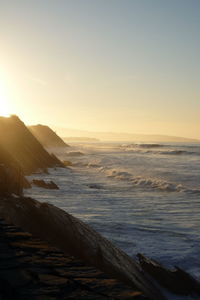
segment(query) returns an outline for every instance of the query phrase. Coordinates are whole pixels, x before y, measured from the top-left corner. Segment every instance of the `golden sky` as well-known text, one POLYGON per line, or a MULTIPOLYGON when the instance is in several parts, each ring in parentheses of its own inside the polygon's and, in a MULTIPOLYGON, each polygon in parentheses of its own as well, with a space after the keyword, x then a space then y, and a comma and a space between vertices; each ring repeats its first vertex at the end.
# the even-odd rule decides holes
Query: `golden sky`
POLYGON ((98 1, 94 0, 60 1, 0 1, 0 25, 1 47, 0 70, 0 115, 17 114, 27 124, 34 124, 38 123, 63 127, 96 131, 107 131, 150 134, 162 134, 200 138, 200 63, 199 59, 200 47, 199 29, 200 25, 200 2, 175 0, 163 1, 139 1, 98 1))

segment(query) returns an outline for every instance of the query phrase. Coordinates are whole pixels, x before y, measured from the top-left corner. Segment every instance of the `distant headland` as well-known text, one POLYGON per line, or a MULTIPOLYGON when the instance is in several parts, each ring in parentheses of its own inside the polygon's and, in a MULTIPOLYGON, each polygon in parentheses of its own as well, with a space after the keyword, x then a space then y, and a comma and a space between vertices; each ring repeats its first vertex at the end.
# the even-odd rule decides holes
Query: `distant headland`
POLYGON ((64 128, 54 127, 56 128, 56 132, 61 136, 62 136, 65 141, 71 141, 71 139, 66 137, 72 137, 73 141, 88 141, 89 143, 89 138, 91 142, 92 142, 96 140, 105 141, 125 141, 146 142, 165 142, 196 143, 200 143, 200 139, 196 139, 184 137, 170 135, 152 134, 138 134, 122 132, 98 132, 81 130, 64 128))

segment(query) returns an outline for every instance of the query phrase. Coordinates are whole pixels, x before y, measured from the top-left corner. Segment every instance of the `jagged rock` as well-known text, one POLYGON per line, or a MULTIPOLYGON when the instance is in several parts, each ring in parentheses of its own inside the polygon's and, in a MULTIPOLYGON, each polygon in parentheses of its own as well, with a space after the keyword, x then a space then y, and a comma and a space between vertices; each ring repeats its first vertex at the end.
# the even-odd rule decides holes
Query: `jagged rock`
POLYGON ((25 174, 30 174, 40 169, 44 169, 49 167, 53 167, 57 166, 64 167, 61 161, 54 155, 50 155, 44 148, 36 138, 32 134, 21 120, 16 116, 12 116, 8 118, 0 117, 0 143, 12 156, 18 163, 20 167, 25 174))
POLYGON ((28 128, 31 132, 38 140, 44 147, 63 147, 68 147, 70 146, 66 144, 50 127, 43 125, 42 125, 38 124, 40 125, 28 126, 28 128))
POLYGON ((159 284, 171 292, 177 294, 183 295, 200 296, 200 283, 189 274, 183 270, 177 267, 174 268, 176 269, 171 270, 166 268, 156 261, 144 256, 145 255, 139 254, 138 255, 139 260, 141 267, 142 265, 143 270, 156 280, 159 284))
POLYGON ((53 181, 47 182, 46 182, 43 180, 33 179, 32 182, 33 184, 39 187, 45 188, 48 189, 59 189, 59 188, 53 181))

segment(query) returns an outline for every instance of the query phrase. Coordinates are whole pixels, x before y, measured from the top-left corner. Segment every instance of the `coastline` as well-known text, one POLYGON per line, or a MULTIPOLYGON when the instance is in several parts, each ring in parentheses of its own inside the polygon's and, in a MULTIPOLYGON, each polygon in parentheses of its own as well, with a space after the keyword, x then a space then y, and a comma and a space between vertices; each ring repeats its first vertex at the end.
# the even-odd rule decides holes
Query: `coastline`
MULTIPOLYGON (((154 190, 172 192, 199 192, 199 189, 186 189, 179 184, 177 190, 168 178, 164 181, 156 179, 157 174, 150 172, 150 180, 147 173, 144 178, 137 176, 137 172, 141 171, 137 165, 137 171, 129 158, 128 166, 133 168, 129 171, 121 171, 121 162, 115 160, 117 153, 118 160, 131 149, 137 158, 138 144, 120 145, 114 152, 114 160, 105 153, 101 160, 90 152, 81 152, 77 149, 63 154, 62 160, 69 156, 75 156, 75 162, 61 161, 55 155, 46 151, 42 144, 30 133, 25 125, 16 116, 8 119, 1 118, 3 123, 10 133, 2 143, 0 154, 1 171, 0 178, 0 228, 1 237, 0 260, 0 299, 106 299, 152 299, 156 300, 169 299, 165 289, 180 295, 200 296, 200 284, 181 268, 169 269, 162 266, 159 262, 139 253, 139 261, 126 252, 120 245, 115 246, 109 237, 105 238, 103 232, 94 229, 93 224, 88 225, 86 220, 82 220, 71 210, 71 206, 79 207, 79 201, 73 202, 79 192, 83 203, 87 209, 92 207, 92 217, 96 216, 93 210, 103 208, 101 217, 105 210, 104 205, 111 212, 118 223, 121 217, 118 213, 121 207, 125 216, 130 218, 137 217, 138 211, 143 213, 144 202, 152 196, 150 189, 154 190), (135 201, 129 201, 120 206, 124 198, 123 191, 129 187, 129 183, 136 185, 143 189, 147 186, 146 200, 138 191, 138 197, 132 197, 135 201), (61 193, 57 192, 48 194, 45 190, 45 199, 43 193, 40 189, 41 197, 33 194, 28 195, 34 198, 23 197, 23 188, 31 188, 31 183, 43 188, 61 189, 61 193), (84 180, 74 177, 73 173, 64 180, 65 166, 73 165, 80 168, 78 177, 81 173, 81 167, 88 167, 89 177, 84 180), (112 198, 112 190, 101 188, 107 185, 107 180, 116 180, 114 187, 119 187, 120 180, 124 183, 120 193, 115 194, 117 200, 114 213, 112 205, 106 201, 112 198), (58 177, 55 184, 47 170, 52 167, 62 167, 63 172, 58 177), (30 184, 25 175, 35 174, 34 170, 40 173, 42 177, 38 179, 32 178, 30 184), (67 196, 66 207, 60 206, 63 191, 67 196), (100 171, 105 171, 102 176, 95 178, 95 168, 100 171), (52 179, 45 182, 43 178, 43 172, 52 179), (110 165, 102 163, 103 159, 107 162, 111 161, 110 165), (14 130, 16 126, 18 130, 15 135, 14 130)), ((168 145, 165 151, 152 149, 163 146, 159 144, 141 144, 139 148, 139 153, 144 155, 144 166, 146 157, 144 149, 148 149, 147 153, 165 155, 169 166, 176 160, 168 159, 168 156, 191 155, 198 155, 198 149, 175 149, 168 145)), ((151 227, 146 236, 142 233, 144 242, 150 240, 151 246, 154 239, 149 235, 151 227)), ((160 196, 158 192, 156 214, 164 208, 160 203, 160 196)), ((115 221, 108 213, 107 220, 113 225, 115 221)), ((153 246, 159 252, 161 239, 157 239, 159 244, 153 246)), ((149 201, 147 207, 155 206, 154 202, 149 201)), ((132 239, 138 242, 138 234, 132 239)), ((171 181, 176 183, 176 177, 171 181)), ((130 193, 128 200, 134 194, 130 193)), ((115 234, 119 227, 117 223, 115 234)), ((170 195, 167 199, 171 203, 170 195)), ((156 215, 155 221, 159 220, 156 215)))
POLYGON ((140 300, 149 298, 144 297, 141 292, 136 289, 131 288, 97 269, 89 266, 82 261, 67 254, 26 232, 17 226, 11 225, 6 222, 1 217, 0 222, 0 238, 1 242, 0 251, 0 259, 1 263, 0 270, 0 298, 3 299, 97 299, 101 300, 108 299, 133 299, 140 300))
POLYGON ((131 293, 131 297, 141 295, 142 292, 154 299, 163 299, 159 292, 143 273, 137 264, 125 253, 119 249, 89 226, 56 206, 46 203, 42 203, 29 197, 23 197, 23 188, 32 186, 29 184, 25 184, 26 180, 25 176, 33 173, 38 170, 43 172, 52 167, 66 167, 54 154, 50 154, 17 116, 7 118, 1 117, 1 145, 0 162, 1 166, 0 183, 0 237, 1 241, 0 250, 0 299, 74 299, 125 299, 129 296, 123 296, 125 290, 127 295, 131 293), (72 273, 71 267, 65 264, 70 260, 72 268, 76 268, 75 281, 69 275, 63 276, 50 272, 52 262, 58 267, 58 258, 56 254, 59 249, 63 268, 68 266, 72 273), (83 274, 83 266, 92 270, 92 275, 86 272, 85 280, 81 279, 83 274), (113 296, 106 289, 112 287, 120 297, 113 296), (52 291, 49 297, 44 290, 44 286, 52 291), (65 289, 71 293, 75 293, 73 297, 65 295, 65 289), (95 295, 84 295, 88 290, 95 295), (97 285, 98 289, 93 291, 93 286, 97 285), (98 273, 97 269, 101 271, 98 276, 93 275, 98 273), (120 283, 124 287, 116 288, 120 283), (71 256, 75 257, 72 264, 71 256), (56 286, 62 286, 60 291, 56 286), (78 260, 82 261, 80 266, 78 260), (76 294, 81 290, 80 295, 76 294), (2 134, 7 131, 7 135, 2 134))
POLYGON ((94 230, 94 229, 78 219, 53 205, 46 203, 41 203, 38 201, 31 198, 19 197, 9 197, 1 199, 0 208, 0 217, 5 220, 8 224, 13 224, 25 231, 32 234, 41 240, 46 242, 64 252, 65 254, 70 255, 82 260, 87 265, 98 269, 112 277, 127 285, 135 291, 140 291, 151 299, 161 300, 166 299, 158 287, 153 282, 143 271, 138 263, 131 258, 124 252, 94 230))

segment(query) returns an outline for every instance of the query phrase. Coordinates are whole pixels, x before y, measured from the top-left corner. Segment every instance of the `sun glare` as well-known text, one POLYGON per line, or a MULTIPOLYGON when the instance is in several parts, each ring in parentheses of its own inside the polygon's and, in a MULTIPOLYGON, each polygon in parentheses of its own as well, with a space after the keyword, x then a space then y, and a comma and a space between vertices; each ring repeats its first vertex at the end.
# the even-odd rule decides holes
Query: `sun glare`
POLYGON ((8 117, 10 115, 9 111, 8 100, 7 98, 5 89, 3 84, 0 80, 0 116, 8 117))

